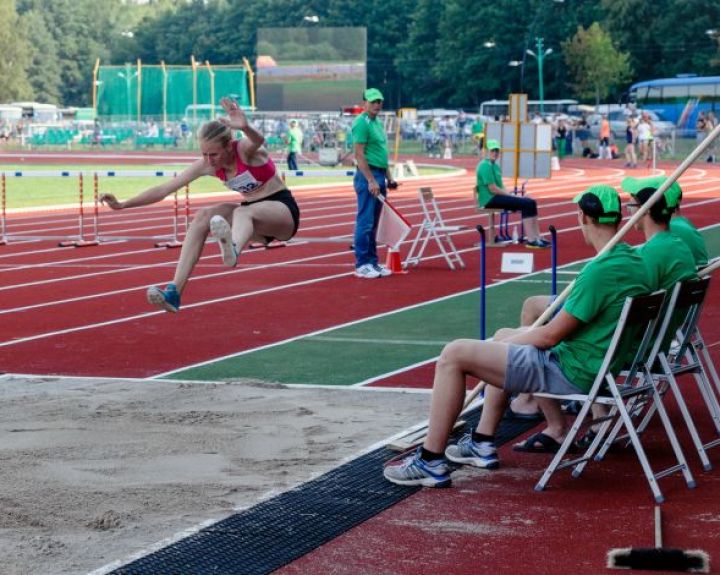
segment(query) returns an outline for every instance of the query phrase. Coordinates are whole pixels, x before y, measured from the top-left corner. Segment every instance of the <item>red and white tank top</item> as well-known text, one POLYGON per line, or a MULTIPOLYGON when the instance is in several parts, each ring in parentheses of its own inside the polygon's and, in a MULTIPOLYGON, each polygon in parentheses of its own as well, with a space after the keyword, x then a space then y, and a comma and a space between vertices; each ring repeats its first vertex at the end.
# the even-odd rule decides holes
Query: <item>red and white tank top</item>
POLYGON ((267 162, 260 166, 249 166, 242 161, 239 149, 239 141, 235 141, 236 165, 236 175, 228 180, 225 171, 221 169, 216 170, 215 175, 220 179, 225 182, 226 187, 234 191, 244 194, 250 194, 261 187, 276 175, 276 168, 272 159, 268 157, 267 162))

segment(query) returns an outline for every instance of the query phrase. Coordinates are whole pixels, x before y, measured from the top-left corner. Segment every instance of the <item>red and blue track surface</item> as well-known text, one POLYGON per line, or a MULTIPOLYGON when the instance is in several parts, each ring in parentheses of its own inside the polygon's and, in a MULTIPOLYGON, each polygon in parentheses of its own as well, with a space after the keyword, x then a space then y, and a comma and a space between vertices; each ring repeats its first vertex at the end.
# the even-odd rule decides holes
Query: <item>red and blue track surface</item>
MULTIPOLYGON (((465 175, 407 181, 391 195, 394 205, 416 226, 423 220, 416 194, 421 186, 432 186, 447 223, 469 226, 452 237, 468 268, 451 272, 431 242, 423 262, 407 274, 374 281, 355 279, 350 243, 298 242, 281 248, 244 251, 237 269, 224 268, 214 245, 208 244, 183 297, 181 313, 175 315, 157 311, 147 305, 144 293, 149 285, 164 285, 172 276, 179 251, 154 248, 151 236, 169 233, 171 209, 169 203, 101 215, 102 235, 148 235, 148 241, 113 242, 87 248, 60 248, 55 241, 13 242, 0 248, 0 371, 27 374, 147 378, 342 325, 477 288, 479 273, 476 224, 486 222, 473 210, 474 160, 452 162, 470 169, 465 175)), ((492 474, 466 470, 457 474, 454 490, 420 492, 283 569, 284 573, 417 573, 438 570, 450 573, 504 572, 569 573, 602 571, 597 542, 606 542, 605 547, 652 546, 651 498, 632 453, 623 454, 586 472, 590 479, 573 482, 566 476, 553 481, 560 487, 539 495, 530 490, 547 461, 543 456, 520 456, 503 447, 503 470, 492 474)), ((527 190, 539 203, 541 229, 557 228, 560 265, 591 257, 593 252, 583 243, 571 198, 590 184, 603 183, 618 186, 624 175, 647 175, 646 169, 627 172, 610 162, 567 160, 551 180, 530 182, 527 190)), ((665 540, 674 547, 698 547, 720 553, 717 471, 697 472, 699 488, 689 492, 679 478, 664 479, 666 517, 672 517, 665 540)), ((298 236, 328 237, 352 235, 354 217, 354 194, 349 183, 294 191, 303 215, 298 236)), ((684 192, 683 212, 700 228, 717 225, 720 202, 720 168, 697 164, 680 179, 684 192)), ((13 213, 8 219, 10 233, 28 235, 74 235, 77 231, 77 213, 69 209, 13 213)), ((715 361, 720 365, 720 302, 714 285, 701 327, 715 361)), ((377 377, 369 386, 431 385, 433 365, 427 364, 377 377)), ((501 249, 488 250, 488 276, 491 283, 509 278, 500 272, 501 249)), ((536 270, 550 266, 550 252, 534 250, 536 270)), ((192 210, 219 200, 199 197, 192 201, 192 210)), ((633 231, 626 239, 639 244, 641 236, 633 231)))

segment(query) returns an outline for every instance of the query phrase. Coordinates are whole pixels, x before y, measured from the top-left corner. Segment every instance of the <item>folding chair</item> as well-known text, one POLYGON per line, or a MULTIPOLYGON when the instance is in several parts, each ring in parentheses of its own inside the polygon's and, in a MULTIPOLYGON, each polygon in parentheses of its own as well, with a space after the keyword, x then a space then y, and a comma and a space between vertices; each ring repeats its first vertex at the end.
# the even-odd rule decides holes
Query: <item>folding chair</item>
MULTIPOLYGON (((671 294, 658 339, 655 345, 657 361, 653 363, 651 370, 658 383, 659 393, 664 394, 668 388, 672 391, 704 469, 709 471, 712 467, 706 452, 709 449, 720 445, 720 437, 703 444, 676 380, 676 376, 687 374, 693 375, 701 395, 716 428, 716 432, 720 435, 720 403, 700 356, 702 352, 707 353, 697 326, 709 287, 710 279, 704 278, 679 282, 671 294), (671 348, 670 338, 667 333, 674 335, 675 341, 671 348)), ((655 412, 654 405, 644 417, 638 429, 638 433, 644 431, 655 412)), ((707 356, 711 366, 713 361, 707 356)))
POLYGON ((580 401, 582 406, 559 450, 535 487, 537 491, 543 490, 556 470, 573 467, 572 477, 579 477, 589 461, 595 459, 596 453, 618 421, 625 430, 647 480, 655 501, 661 503, 664 499, 657 483, 658 479, 677 472, 681 472, 689 488, 695 487, 695 482, 678 441, 648 365, 654 358, 650 357, 666 293, 662 291, 645 296, 627 298, 610 344, 596 378, 587 394, 561 395, 538 393, 539 397, 580 401), (661 471, 653 471, 642 444, 634 422, 634 417, 638 411, 644 410, 649 403, 653 404, 660 417, 677 463, 661 471), (596 436, 587 449, 580 457, 564 460, 578 433, 588 417, 593 403, 606 405, 611 409, 606 417, 590 421, 600 426, 596 436), (621 380, 612 371, 616 365, 622 365, 626 370, 621 380), (636 350, 632 358, 628 358, 629 350, 636 350))
POLYGON ((440 251, 451 270, 455 270, 455 264, 464 269, 465 265, 452 240, 451 233, 467 229, 467 226, 449 226, 445 224, 431 188, 425 187, 419 189, 419 197, 424 219, 420 226, 404 263, 404 267, 411 265, 417 266, 420 262, 430 239, 434 239, 440 251))

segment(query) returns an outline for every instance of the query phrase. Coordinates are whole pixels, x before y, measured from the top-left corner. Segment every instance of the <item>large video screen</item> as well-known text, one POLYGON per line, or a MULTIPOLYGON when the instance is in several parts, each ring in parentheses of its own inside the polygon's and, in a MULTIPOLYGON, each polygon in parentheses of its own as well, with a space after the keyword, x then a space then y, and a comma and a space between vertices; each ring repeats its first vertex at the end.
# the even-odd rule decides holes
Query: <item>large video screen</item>
POLYGON ((367 36, 365 27, 332 28, 310 27, 294 28, 259 28, 257 39, 256 107, 263 111, 335 111, 361 101, 366 82, 367 36))

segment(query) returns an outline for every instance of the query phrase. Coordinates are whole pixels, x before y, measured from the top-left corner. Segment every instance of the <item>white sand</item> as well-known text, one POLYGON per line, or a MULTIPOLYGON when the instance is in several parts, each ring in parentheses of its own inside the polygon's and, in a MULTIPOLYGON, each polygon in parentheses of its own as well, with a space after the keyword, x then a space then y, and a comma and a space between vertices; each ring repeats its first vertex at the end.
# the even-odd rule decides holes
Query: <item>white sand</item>
POLYGON ((195 384, 142 381, 5 376, 0 377, 0 572, 4 574, 53 574, 86 573, 133 557, 161 541, 208 520, 216 520, 323 473, 378 442, 427 417, 429 394, 339 389, 302 389, 244 381, 225 384, 195 384))

